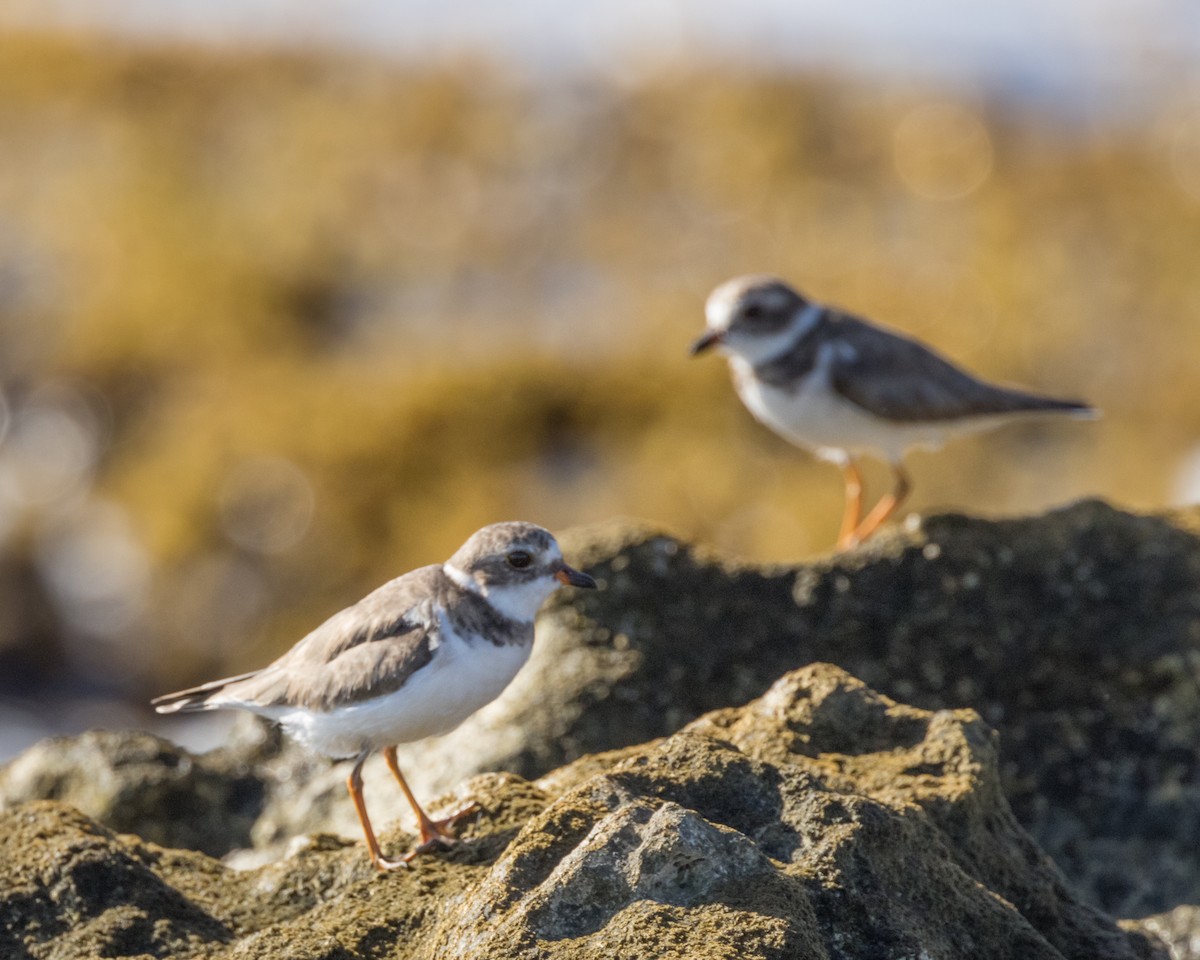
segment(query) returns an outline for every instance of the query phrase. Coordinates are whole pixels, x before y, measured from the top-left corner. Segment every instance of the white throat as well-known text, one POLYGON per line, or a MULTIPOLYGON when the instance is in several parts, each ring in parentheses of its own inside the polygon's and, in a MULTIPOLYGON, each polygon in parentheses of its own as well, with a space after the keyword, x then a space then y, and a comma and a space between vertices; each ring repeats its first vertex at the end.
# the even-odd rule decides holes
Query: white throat
POLYGON ((498 613, 511 620, 521 623, 531 623, 545 600, 558 587, 558 582, 552 578, 544 577, 524 583, 497 585, 481 588, 480 593, 498 613))

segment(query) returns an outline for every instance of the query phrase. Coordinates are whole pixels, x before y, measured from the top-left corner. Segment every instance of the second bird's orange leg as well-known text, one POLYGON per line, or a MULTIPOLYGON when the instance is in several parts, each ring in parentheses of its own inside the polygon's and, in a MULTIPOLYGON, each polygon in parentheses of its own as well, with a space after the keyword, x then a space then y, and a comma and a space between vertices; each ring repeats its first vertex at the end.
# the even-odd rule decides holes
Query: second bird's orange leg
POLYGON ((895 483, 893 490, 879 501, 853 533, 853 540, 856 544, 865 542, 884 522, 892 516, 905 500, 911 491, 911 479, 902 464, 894 463, 892 467, 895 483))
POLYGON ((857 462, 848 457, 842 465, 845 482, 845 507, 837 544, 839 550, 850 548, 858 544, 855 534, 861 520, 863 485, 862 477, 857 462))

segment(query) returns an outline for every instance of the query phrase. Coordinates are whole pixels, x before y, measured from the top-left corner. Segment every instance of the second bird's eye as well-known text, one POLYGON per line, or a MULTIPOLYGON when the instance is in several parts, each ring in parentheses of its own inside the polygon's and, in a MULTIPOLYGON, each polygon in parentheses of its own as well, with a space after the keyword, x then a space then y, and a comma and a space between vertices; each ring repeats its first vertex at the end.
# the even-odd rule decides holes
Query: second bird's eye
POLYGON ((764 316, 764 312, 763 308, 760 304, 754 303, 745 307, 743 311, 744 317, 751 320, 759 319, 764 316))
POLYGON ((528 567, 532 561, 532 556, 529 552, 521 550, 509 552, 506 558, 508 564, 517 569, 522 569, 528 567))

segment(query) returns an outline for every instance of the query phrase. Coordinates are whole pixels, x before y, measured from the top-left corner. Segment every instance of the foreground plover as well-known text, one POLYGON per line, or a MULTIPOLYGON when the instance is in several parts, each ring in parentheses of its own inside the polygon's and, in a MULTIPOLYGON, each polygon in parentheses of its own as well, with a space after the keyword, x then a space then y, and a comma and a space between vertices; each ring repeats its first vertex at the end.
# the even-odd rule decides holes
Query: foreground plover
POLYGON ((988 428, 1018 417, 1048 413, 1095 416, 1088 404, 1049 397, 987 383, 967 374, 919 342, 836 309, 806 299, 783 281, 766 275, 737 277, 716 288, 706 302, 707 331, 691 348, 694 355, 716 346, 727 356, 738 395, 757 419, 792 442, 842 466, 846 485, 846 506, 837 545, 842 549, 862 542, 893 514, 911 490, 911 481, 901 462, 907 450, 914 447, 938 448, 948 438, 988 428), (894 489, 862 517, 862 481, 857 459, 866 453, 887 461, 894 473, 894 489))
POLYGON ((398 768, 395 745, 449 732, 502 692, 529 658, 534 638, 534 618, 543 601, 561 584, 594 589, 595 579, 566 565, 556 539, 546 530, 530 523, 507 522, 479 529, 445 564, 422 567, 393 580, 326 621, 273 663, 258 671, 219 680, 157 698, 152 702, 159 713, 236 709, 249 711, 279 722, 287 733, 311 750, 338 759, 357 759, 347 781, 374 865, 384 871, 404 866, 412 857, 454 837, 449 828, 479 807, 473 804, 440 821, 430 820, 413 795, 398 768), (397 860, 383 857, 363 800, 361 771, 368 754, 379 748, 419 820, 420 839, 417 848, 397 860))

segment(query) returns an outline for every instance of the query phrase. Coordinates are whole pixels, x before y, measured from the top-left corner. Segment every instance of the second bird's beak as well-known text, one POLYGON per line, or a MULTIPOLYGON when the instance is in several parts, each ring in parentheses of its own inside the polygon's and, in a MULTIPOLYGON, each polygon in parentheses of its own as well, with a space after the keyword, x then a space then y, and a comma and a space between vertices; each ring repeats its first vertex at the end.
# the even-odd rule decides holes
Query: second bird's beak
POLYGON ((695 356, 708 350, 723 341, 725 334, 723 330, 710 330, 693 343, 690 348, 690 355, 695 356))
POLYGON ((587 574, 576 570, 564 564, 554 575, 557 580, 564 584, 582 588, 595 589, 597 584, 594 578, 587 574))

